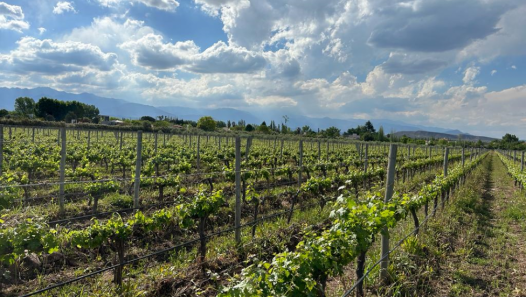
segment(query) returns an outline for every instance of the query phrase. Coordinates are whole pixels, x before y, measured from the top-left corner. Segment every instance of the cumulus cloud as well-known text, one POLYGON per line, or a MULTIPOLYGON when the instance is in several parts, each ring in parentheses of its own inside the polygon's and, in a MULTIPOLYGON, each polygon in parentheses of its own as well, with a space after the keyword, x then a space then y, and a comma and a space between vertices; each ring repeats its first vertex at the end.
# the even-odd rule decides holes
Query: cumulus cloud
POLYGON ((21 33, 23 30, 27 30, 30 26, 28 22, 24 21, 25 16, 21 7, 15 5, 11 5, 4 2, 0 2, 0 29, 13 30, 21 33))
POLYGON ((60 3, 59 1, 53 9, 53 13, 56 14, 62 14, 65 12, 72 12, 76 13, 76 11, 73 5, 73 2, 71 2, 61 1, 60 3))
POLYGON ((95 18, 89 26, 75 28, 61 39, 63 41, 74 41, 96 45, 105 51, 110 51, 114 52, 119 50, 118 45, 131 40, 139 39, 154 32, 153 28, 144 25, 143 21, 128 18, 121 22, 110 17, 101 17, 99 18, 95 18))
POLYGON ((468 67, 464 72, 463 82, 466 84, 468 84, 473 83, 475 79, 478 75, 480 72, 480 67, 468 67))
POLYGON ((31 37, 25 37, 17 42, 18 47, 6 55, 0 55, 0 69, 11 72, 20 73, 33 73, 56 74, 72 71, 78 71, 85 67, 96 69, 102 71, 108 71, 112 69, 113 65, 117 63, 117 56, 112 53, 104 53, 97 46, 76 42, 68 42, 60 43, 47 39, 42 40, 31 37))
POLYGON ((202 73, 248 73, 262 69, 266 65, 266 60, 260 55, 241 47, 230 46, 221 41, 208 48, 200 54, 195 56, 188 69, 193 72, 202 73))
POLYGON ((44 33, 48 30, 42 27, 39 27, 38 30, 40 35, 44 34, 44 33))
POLYGON ((175 43, 165 43, 162 36, 154 34, 149 34, 139 39, 123 43, 120 47, 126 50, 131 54, 134 64, 145 68, 157 70, 173 70, 177 68, 183 68, 196 73, 249 73, 265 67, 266 61, 261 55, 251 52, 244 48, 235 46, 230 46, 221 41, 216 43, 201 53, 200 48, 192 41, 179 41, 175 43))
POLYGON ((199 53, 199 47, 192 41, 188 41, 172 43, 164 43, 162 36, 154 34, 149 34, 139 39, 123 43, 120 47, 130 52, 134 64, 140 66, 150 69, 161 70, 172 70, 179 66, 187 64, 199 53))
POLYGON ((175 0, 121 0, 97 0, 102 6, 113 7, 121 4, 122 3, 140 3, 150 7, 171 12, 175 11, 179 4, 180 3, 175 0))

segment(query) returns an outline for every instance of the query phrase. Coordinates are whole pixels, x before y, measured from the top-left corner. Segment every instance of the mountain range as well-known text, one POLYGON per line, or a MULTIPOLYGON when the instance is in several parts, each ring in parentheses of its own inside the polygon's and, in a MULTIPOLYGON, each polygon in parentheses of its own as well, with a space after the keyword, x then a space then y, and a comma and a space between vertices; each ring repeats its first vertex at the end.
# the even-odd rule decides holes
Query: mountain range
MULTIPOLYGON (((165 116, 196 121, 203 116, 212 116, 215 120, 228 121, 234 121, 243 120, 247 123, 259 124, 265 120, 268 124, 272 119, 277 123, 284 122, 283 116, 288 115, 287 126, 295 128, 307 125, 314 130, 335 126, 343 131, 364 124, 365 120, 351 119, 337 119, 326 117, 322 118, 308 117, 300 114, 293 110, 280 109, 280 113, 270 110, 258 110, 257 115, 247 111, 230 108, 194 108, 175 106, 154 106, 130 102, 122 99, 108 98, 86 93, 74 94, 43 87, 30 89, 18 88, 2 88, 0 90, 0 109, 13 110, 15 99, 19 97, 31 97, 36 101, 43 97, 53 98, 64 101, 78 101, 86 104, 95 105, 99 110, 101 115, 107 115, 120 118, 137 119, 143 116, 165 116)), ((376 128, 382 126, 386 134, 396 131, 425 131, 443 133, 454 135, 468 134, 458 130, 453 130, 437 127, 430 127, 383 119, 372 119, 371 121, 376 128)))
MULTIPOLYGON (((461 139, 467 141, 476 141, 480 140, 483 142, 490 142, 497 139, 489 137, 481 136, 477 136, 469 134, 459 133, 460 134, 444 133, 424 131, 400 131, 393 134, 397 137, 407 136, 411 138, 422 139, 432 139, 430 138, 439 139, 457 140, 461 139)), ((457 129, 452 132, 458 131, 457 129)))

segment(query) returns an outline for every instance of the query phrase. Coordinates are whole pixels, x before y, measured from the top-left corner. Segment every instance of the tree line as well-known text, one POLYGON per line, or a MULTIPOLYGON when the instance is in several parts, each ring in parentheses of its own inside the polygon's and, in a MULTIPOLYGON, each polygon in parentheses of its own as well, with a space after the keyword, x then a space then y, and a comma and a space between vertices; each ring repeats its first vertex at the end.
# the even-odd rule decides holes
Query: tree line
POLYGON ((48 121, 64 121, 69 123, 73 120, 90 123, 93 122, 98 123, 99 119, 99 109, 93 105, 86 104, 76 101, 62 101, 55 99, 43 97, 36 102, 32 98, 26 97, 20 97, 15 100, 14 111, 10 112, 4 109, 0 110, 0 117, 11 117, 15 118, 19 117, 26 118, 39 118, 48 121))

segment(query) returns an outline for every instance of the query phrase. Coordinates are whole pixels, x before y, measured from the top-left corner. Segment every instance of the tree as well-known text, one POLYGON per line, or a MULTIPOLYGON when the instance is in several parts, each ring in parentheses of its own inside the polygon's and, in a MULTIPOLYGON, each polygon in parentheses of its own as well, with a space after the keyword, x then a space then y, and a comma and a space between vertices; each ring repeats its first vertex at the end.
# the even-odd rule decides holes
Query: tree
POLYGON ((385 141, 385 136, 383 126, 380 126, 379 130, 378 128, 378 141, 385 141))
POLYGON ((68 112, 64 118, 64 121, 67 123, 71 123, 73 119, 74 120, 78 119, 77 118, 77 115, 73 112, 72 111, 68 112))
POLYGON ((154 118, 150 116, 143 116, 139 119, 142 121, 147 121, 152 122, 152 123, 156 121, 155 118, 154 118))
POLYGON ((0 117, 6 117, 9 113, 10 112, 5 109, 0 109, 0 117))
POLYGON ((26 97, 20 97, 15 100, 15 104, 14 106, 15 112, 21 115, 27 116, 31 114, 35 114, 35 102, 32 98, 26 97))
POLYGON ((335 138, 340 136, 340 129, 339 129, 336 127, 333 126, 328 128, 322 133, 327 137, 330 138, 335 138))
POLYGON ((502 141, 506 143, 510 143, 519 142, 519 140, 517 136, 512 134, 507 133, 502 137, 502 141))
POLYGON ((205 131, 215 131, 216 127, 216 121, 210 116, 204 116, 199 119, 197 123, 197 127, 205 131))
POLYGON ((367 141, 374 141, 375 139, 374 135, 373 134, 369 132, 366 132, 362 134, 360 138, 362 139, 360 140, 367 141))
POLYGON ((270 130, 268 126, 267 126, 265 121, 263 121, 259 127, 258 126, 257 130, 264 133, 270 133, 270 130))
POLYGON ((227 128, 231 128, 232 124, 231 126, 231 122, 229 119, 227 122, 227 128))
POLYGON ((249 124, 245 126, 245 131, 250 132, 254 131, 256 129, 250 124, 249 124))
POLYGON ((302 134, 307 134, 312 131, 310 127, 311 126, 306 125, 302 127, 301 130, 302 134))
POLYGON ((35 114, 39 117, 44 118, 48 115, 52 115, 56 120, 60 121, 64 120, 66 115, 70 112, 72 112, 79 118, 93 118, 99 115, 99 110, 93 105, 89 105, 76 101, 62 101, 55 99, 43 97, 36 103, 35 108, 35 114))
POLYGON ((376 133, 376 131, 373 125, 370 121, 367 121, 365 124, 365 132, 376 133))
POLYGON ((223 121, 219 121, 221 120, 217 121, 216 122, 216 127, 218 128, 222 128, 227 127, 227 124, 223 121))

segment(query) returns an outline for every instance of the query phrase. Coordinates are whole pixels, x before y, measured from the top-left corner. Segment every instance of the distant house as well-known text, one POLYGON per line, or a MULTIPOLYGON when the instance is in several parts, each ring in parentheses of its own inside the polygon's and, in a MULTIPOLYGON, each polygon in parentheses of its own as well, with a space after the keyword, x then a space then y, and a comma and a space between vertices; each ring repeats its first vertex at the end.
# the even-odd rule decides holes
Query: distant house
POLYGON ((102 115, 100 116, 101 120, 100 124, 105 125, 120 125, 124 123, 123 121, 117 120, 110 120, 110 116, 104 115, 102 115))
POLYGON ((101 118, 100 124, 107 125, 111 125, 110 122, 110 116, 104 115, 100 115, 100 120, 101 118))
POLYGON ((117 120, 111 120, 109 125, 120 125, 124 123, 123 121, 117 120))

